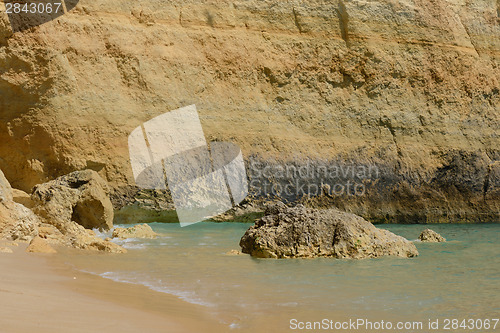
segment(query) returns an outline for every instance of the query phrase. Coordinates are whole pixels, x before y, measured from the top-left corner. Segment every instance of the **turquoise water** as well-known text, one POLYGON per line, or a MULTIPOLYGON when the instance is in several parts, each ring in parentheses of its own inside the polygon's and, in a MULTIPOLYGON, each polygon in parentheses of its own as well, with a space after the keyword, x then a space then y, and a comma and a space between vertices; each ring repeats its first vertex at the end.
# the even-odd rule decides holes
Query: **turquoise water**
POLYGON ((251 224, 235 223, 201 223, 182 228, 177 224, 152 223, 152 228, 163 236, 155 240, 130 240, 121 244, 130 250, 126 256, 98 256, 78 262, 78 255, 70 260, 80 268, 117 281, 146 285, 154 290, 175 295, 187 301, 204 305, 220 320, 237 331, 257 325, 269 325, 276 331, 288 331, 290 318, 306 321, 327 318, 370 318, 374 320, 420 320, 454 318, 459 319, 500 317, 500 224, 463 225, 387 225, 379 226, 414 241, 423 229, 429 227, 447 238, 448 243, 415 243, 421 256, 410 259, 388 257, 378 259, 356 260, 341 260, 328 258, 275 260, 271 259, 256 259, 246 255, 227 255, 228 250, 239 249, 239 239, 251 224))

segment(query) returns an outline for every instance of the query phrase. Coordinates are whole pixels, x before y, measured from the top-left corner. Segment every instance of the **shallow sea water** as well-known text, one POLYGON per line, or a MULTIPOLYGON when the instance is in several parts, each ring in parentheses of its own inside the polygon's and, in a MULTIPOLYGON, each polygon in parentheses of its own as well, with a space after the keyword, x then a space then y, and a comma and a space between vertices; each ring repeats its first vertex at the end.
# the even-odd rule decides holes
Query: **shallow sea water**
MULTIPOLYGON (((408 259, 390 257, 364 260, 341 260, 328 258, 275 260, 271 259, 256 259, 246 255, 227 255, 228 250, 239 249, 238 241, 251 224, 237 223, 211 223, 205 222, 182 228, 177 224, 151 223, 152 228, 162 236, 155 240, 132 239, 120 243, 130 250, 125 256, 94 256, 72 255, 65 259, 79 269, 117 281, 144 285, 156 291, 172 294, 186 301, 206 306, 217 319, 236 331, 247 330, 285 332, 290 331, 290 319, 303 322, 327 319, 337 321, 364 319, 374 321, 423 321, 423 333, 429 320, 440 320, 442 327, 444 319, 491 319, 500 317, 500 224, 382 225, 378 226, 414 241, 423 229, 430 228, 447 238, 447 243, 416 243, 420 257, 408 259)), ((488 331, 500 331, 500 323, 495 330, 488 331)), ((449 331, 468 331, 458 329, 449 331)))

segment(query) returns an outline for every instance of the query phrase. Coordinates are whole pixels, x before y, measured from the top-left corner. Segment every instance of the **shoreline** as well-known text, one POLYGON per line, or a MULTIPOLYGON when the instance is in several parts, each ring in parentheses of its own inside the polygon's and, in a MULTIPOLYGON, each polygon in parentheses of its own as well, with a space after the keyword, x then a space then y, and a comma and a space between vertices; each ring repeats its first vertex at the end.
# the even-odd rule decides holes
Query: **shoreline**
POLYGON ((0 307, 1 314, 0 325, 5 332, 31 332, 35 329, 39 332, 52 332, 56 329, 62 332, 89 332, 101 330, 108 332, 218 332, 230 331, 228 327, 217 322, 203 307, 183 301, 174 296, 154 291, 144 286, 117 282, 102 277, 79 271, 62 262, 58 254, 52 255, 29 254, 25 252, 26 244, 20 242, 19 246, 11 247, 13 253, 0 253, 0 292, 1 296, 0 307))

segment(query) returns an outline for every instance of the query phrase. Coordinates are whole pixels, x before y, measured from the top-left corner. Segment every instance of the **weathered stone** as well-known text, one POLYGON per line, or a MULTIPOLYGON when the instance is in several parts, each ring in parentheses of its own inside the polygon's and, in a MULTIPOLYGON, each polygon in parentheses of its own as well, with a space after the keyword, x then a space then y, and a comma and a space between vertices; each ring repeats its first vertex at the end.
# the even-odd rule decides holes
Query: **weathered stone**
POLYGON ((38 225, 40 222, 39 218, 29 209, 22 205, 17 203, 13 203, 10 211, 10 215, 12 222, 10 225, 4 227, 2 231, 5 237, 12 240, 29 241, 34 237, 38 235, 38 225))
POLYGON ((33 196, 34 210, 41 214, 43 221, 29 209, 19 203, 13 201, 15 197, 27 199, 23 193, 14 191, 14 195, 9 183, 0 171, 0 238, 25 241, 31 241, 28 252, 38 252, 51 253, 55 251, 50 244, 70 246, 80 249, 104 251, 114 253, 123 253, 127 251, 120 246, 111 242, 100 239, 94 231, 85 229, 79 222, 88 226, 107 228, 112 227, 112 209, 110 201, 107 195, 107 188, 105 182, 93 171, 76 172, 48 183, 37 186, 33 196))
POLYGON ((34 237, 31 241, 29 245, 26 250, 26 252, 37 253, 56 253, 57 251, 45 240, 39 237, 34 237))
POLYGON ((34 204, 33 200, 31 199, 31 195, 21 190, 16 189, 12 189, 13 201, 17 203, 19 203, 28 208, 33 208, 34 204))
POLYGON ((446 242, 446 239, 439 234, 434 231, 430 229, 425 229, 419 236, 419 240, 423 242, 446 242))
POLYGON ((158 237, 158 234, 154 232, 150 226, 146 224, 138 225, 128 228, 116 228, 113 230, 112 237, 115 238, 125 239, 130 238, 144 238, 153 239, 158 237))
POLYGON ((104 240, 96 236, 94 231, 92 230, 85 229, 79 225, 75 224, 75 228, 79 231, 73 231, 70 238, 71 244, 73 247, 81 249, 86 250, 102 251, 112 253, 125 253, 128 251, 120 246, 114 243, 109 240, 104 240))
POLYGON ((34 211, 38 214, 46 219, 46 222, 54 225, 64 233, 67 225, 71 220, 89 229, 96 228, 108 230, 113 227, 113 208, 108 195, 108 187, 106 183, 95 171, 89 170, 84 170, 71 173, 35 187, 32 197, 35 204, 34 211))
POLYGON ((32 196, 35 205, 33 210, 43 218, 44 223, 40 229, 40 235, 50 243, 63 245, 85 250, 94 250, 115 253, 126 253, 125 249, 114 243, 99 238, 91 228, 97 228, 107 230, 112 228, 113 210, 108 194, 108 188, 106 182, 93 170, 84 170, 71 173, 35 187, 32 196))
POLYGON ((0 202, 11 201, 12 201, 13 198, 12 193, 12 189, 10 184, 6 178, 5 177, 2 171, 0 169, 0 202))
POLYGON ((335 210, 321 210, 307 209, 300 205, 294 208, 289 208, 281 203, 266 208, 265 215, 246 231, 240 242, 243 252, 256 257, 267 258, 324 257, 347 258, 361 259, 392 255, 392 256, 409 257, 417 256, 418 252, 413 243, 386 230, 376 228, 373 224, 356 215, 335 210))
POLYGON ((0 238, 4 238, 12 240, 29 241, 38 234, 37 226, 40 221, 36 215, 29 209, 22 205, 13 201, 13 192, 9 183, 0 170, 0 238))

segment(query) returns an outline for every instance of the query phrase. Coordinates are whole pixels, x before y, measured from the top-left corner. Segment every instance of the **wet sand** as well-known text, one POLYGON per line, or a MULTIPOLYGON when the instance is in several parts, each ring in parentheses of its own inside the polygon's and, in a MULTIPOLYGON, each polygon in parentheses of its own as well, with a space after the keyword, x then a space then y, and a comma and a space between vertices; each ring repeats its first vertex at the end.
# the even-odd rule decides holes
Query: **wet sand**
POLYGON ((166 294, 155 292, 140 286, 115 282, 74 270, 57 259, 58 254, 52 255, 25 253, 26 244, 21 244, 17 247, 11 247, 15 253, 0 253, 0 331, 12 333, 33 332, 122 332, 222 332, 230 330, 213 319, 202 306, 193 305, 166 294))

